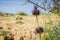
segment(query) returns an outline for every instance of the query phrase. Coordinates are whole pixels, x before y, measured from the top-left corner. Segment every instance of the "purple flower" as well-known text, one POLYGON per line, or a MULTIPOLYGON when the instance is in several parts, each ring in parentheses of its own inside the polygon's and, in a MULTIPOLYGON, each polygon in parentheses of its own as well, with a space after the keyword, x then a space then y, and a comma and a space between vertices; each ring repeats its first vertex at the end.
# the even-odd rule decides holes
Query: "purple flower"
POLYGON ((40 11, 38 10, 33 10, 32 13, 34 15, 39 15, 40 11))
POLYGON ((34 6, 34 10, 32 12, 33 15, 39 15, 40 12, 37 8, 37 6, 34 6))
POLYGON ((35 33, 43 33, 44 30, 43 27, 39 27, 35 29, 35 33))

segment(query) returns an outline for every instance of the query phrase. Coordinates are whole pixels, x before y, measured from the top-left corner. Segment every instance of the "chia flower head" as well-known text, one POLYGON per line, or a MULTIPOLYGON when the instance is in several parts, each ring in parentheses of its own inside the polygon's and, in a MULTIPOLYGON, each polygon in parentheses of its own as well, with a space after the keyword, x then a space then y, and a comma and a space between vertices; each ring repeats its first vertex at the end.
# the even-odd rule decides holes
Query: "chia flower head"
POLYGON ((43 33, 44 30, 43 27, 39 27, 35 29, 35 33, 43 33))
POLYGON ((39 15, 40 11, 38 10, 36 5, 35 4, 34 9, 32 12, 33 15, 39 15))

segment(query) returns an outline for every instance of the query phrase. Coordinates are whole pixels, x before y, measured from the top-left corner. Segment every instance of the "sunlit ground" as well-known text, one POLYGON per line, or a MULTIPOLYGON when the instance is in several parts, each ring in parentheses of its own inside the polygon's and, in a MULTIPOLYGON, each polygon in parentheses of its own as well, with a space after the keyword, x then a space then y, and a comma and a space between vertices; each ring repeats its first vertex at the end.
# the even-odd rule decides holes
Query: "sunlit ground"
MULTIPOLYGON (((39 40, 39 38, 38 34, 35 35, 34 31, 36 27, 38 27, 37 23, 36 18, 35 16, 21 16, 19 15, 19 17, 18 16, 18 15, 16 15, 14 16, 0 16, 0 27, 3 27, 3 31, 4 30, 12 32, 13 35, 14 33, 14 40, 16 40, 20 39, 21 36, 25 36, 26 38, 26 40, 39 40), (23 18, 21 20, 20 17, 21 17, 23 18), (18 17, 18 18, 17 20, 17 16, 18 17), (9 28, 10 28, 10 29, 9 30, 9 28)), ((47 25, 51 22, 53 23, 50 23, 54 26, 59 25, 60 20, 60 16, 57 14, 49 14, 51 15, 46 14, 42 14, 38 16, 39 23, 40 27, 42 27, 46 28, 47 25)), ((42 34, 42 40, 43 38, 44 34, 49 35, 45 32, 43 33, 42 34)), ((0 40, 3 40, 2 36, 1 38, 0 36, 0 40)), ((49 25, 48 27, 50 28, 49 25)))

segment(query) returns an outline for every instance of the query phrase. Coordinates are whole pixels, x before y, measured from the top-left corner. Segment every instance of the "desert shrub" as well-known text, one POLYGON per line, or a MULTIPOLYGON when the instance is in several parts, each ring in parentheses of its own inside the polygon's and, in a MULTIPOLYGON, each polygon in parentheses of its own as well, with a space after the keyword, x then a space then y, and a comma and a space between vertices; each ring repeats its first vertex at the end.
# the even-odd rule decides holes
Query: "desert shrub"
POLYGON ((24 16, 28 15, 26 14, 22 12, 21 11, 20 15, 26 15, 24 16))
POLYGON ((0 16, 4 16, 4 14, 2 13, 0 13, 0 16))
POLYGON ((19 15, 26 16, 28 15, 24 12, 20 12, 16 13, 19 15))
POLYGON ((15 15, 11 13, 10 15, 13 16, 15 15))

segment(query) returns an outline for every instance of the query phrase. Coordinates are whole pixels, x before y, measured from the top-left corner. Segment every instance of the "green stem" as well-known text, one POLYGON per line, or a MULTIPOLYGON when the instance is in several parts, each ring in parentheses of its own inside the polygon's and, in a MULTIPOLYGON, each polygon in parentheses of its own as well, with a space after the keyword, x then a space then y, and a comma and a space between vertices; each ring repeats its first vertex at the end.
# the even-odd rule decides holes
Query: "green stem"
POLYGON ((41 32, 39 35, 39 39, 41 40, 41 32))
POLYGON ((37 25, 39 26, 38 15, 36 15, 37 25))

